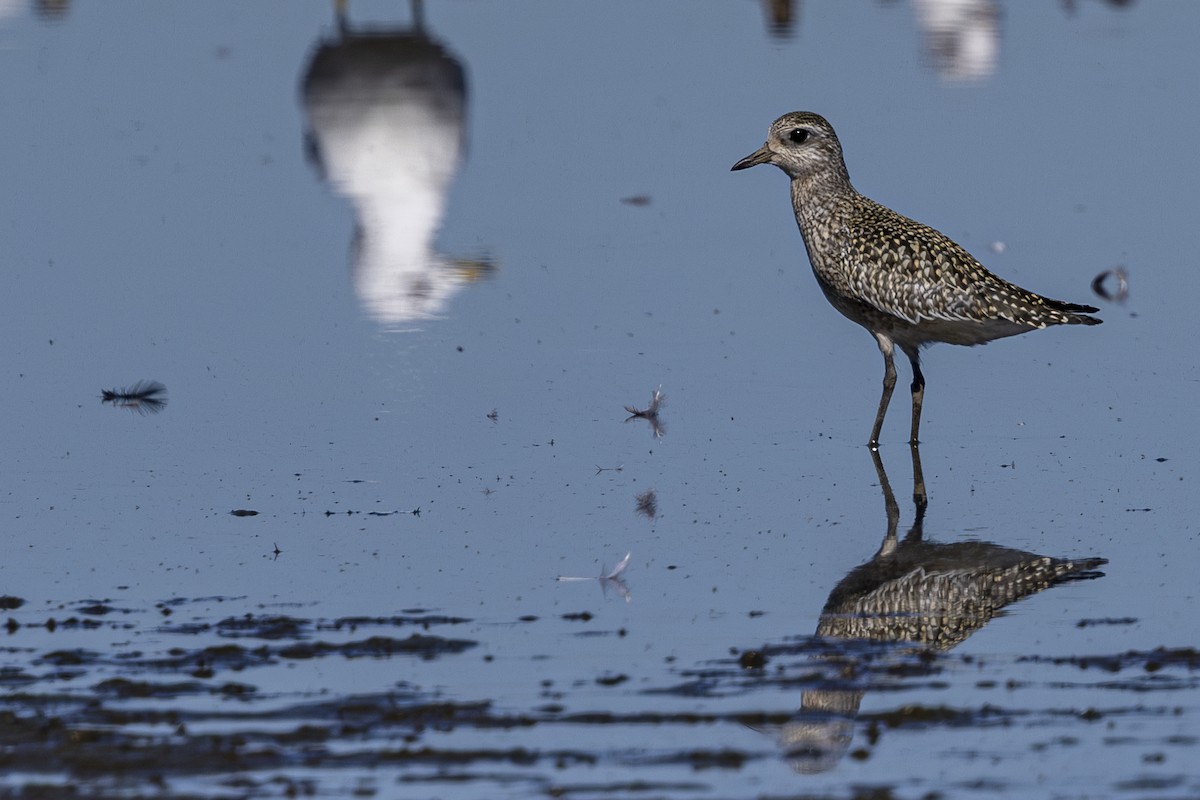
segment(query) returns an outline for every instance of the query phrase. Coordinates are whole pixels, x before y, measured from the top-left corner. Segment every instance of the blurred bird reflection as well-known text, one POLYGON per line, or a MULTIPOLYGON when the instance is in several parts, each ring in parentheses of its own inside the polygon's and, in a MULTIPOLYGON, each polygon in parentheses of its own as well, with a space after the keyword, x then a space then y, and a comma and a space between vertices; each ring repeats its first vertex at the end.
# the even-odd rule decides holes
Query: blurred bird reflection
POLYGON ((301 100, 308 120, 307 149, 311 162, 336 191, 350 199, 358 222, 352 256, 354 287, 367 313, 383 324, 396 324, 438 316, 462 285, 488 274, 494 268, 489 261, 452 260, 433 249, 452 181, 459 169, 465 147, 466 83, 462 64, 424 31, 421 4, 413 0, 411 28, 353 30, 343 14, 339 14, 337 35, 319 43, 304 74, 301 100))
POLYGON ((925 51, 933 67, 943 79, 953 82, 971 82, 988 78, 995 71, 1000 49, 999 11, 993 0, 914 0, 918 21, 923 33, 925 51))
MULTIPOLYGON (((986 79, 995 72, 1000 50, 1000 13, 995 0, 913 0, 912 4, 923 36, 923 47, 930 66, 945 80, 952 83, 967 83, 986 79)), ((799 26, 799 0, 762 0, 768 33, 776 40, 793 39, 799 26)), ((886 0, 881 0, 880 6, 891 6, 886 0)))
POLYGON ((923 522, 927 500, 918 448, 912 447, 915 520, 904 539, 897 539, 899 510, 878 452, 872 452, 887 511, 887 534, 874 558, 850 571, 833 589, 822 611, 815 634, 830 647, 818 660, 832 669, 830 680, 802 694, 800 711, 790 720, 772 731, 790 766, 800 774, 827 772, 837 764, 850 747, 858 710, 867 689, 906 661, 911 667, 921 664, 920 654, 949 651, 978 631, 1006 606, 1066 581, 1101 577, 1095 570, 1108 562, 1102 558, 1058 559, 978 540, 943 544, 923 540, 923 522), (906 643, 901 649, 881 649, 878 643, 906 643))
POLYGON ((795 30, 798 13, 796 0, 763 0, 766 15, 768 31, 772 36, 778 39, 786 39, 792 37, 795 30))

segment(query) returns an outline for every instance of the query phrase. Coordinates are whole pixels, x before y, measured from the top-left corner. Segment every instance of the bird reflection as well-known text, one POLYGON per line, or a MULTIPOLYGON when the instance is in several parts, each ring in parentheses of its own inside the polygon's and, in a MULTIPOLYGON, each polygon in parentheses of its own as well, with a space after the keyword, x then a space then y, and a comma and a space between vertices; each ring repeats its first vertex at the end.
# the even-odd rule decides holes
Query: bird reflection
POLYGON ((35 0, 33 7, 35 13, 40 19, 50 22, 60 22, 65 20, 70 11, 71 0, 35 0))
POLYGON ((999 11, 993 0, 915 0, 918 23, 923 31, 926 52, 934 68, 943 79, 956 82, 978 81, 989 77, 996 69, 1000 46, 999 11))
POLYGON ((794 33, 798 12, 796 8, 797 0, 763 0, 764 9, 766 13, 767 24, 769 33, 774 37, 780 39, 790 38, 794 33))
POLYGON ((871 453, 885 499, 888 529, 878 553, 869 561, 851 570, 833 589, 821 613, 816 633, 831 649, 822 659, 836 666, 837 678, 802 694, 800 712, 774 732, 788 762, 797 773, 821 773, 834 767, 848 749, 866 683, 855 677, 863 659, 879 654, 878 643, 910 643, 916 646, 895 651, 892 655, 912 657, 913 652, 947 651, 969 638, 1006 606, 1065 581, 1101 577, 1095 569, 1108 562, 1102 558, 1064 559, 1047 557, 987 542, 971 541, 942 544, 923 540, 923 522, 927 501, 918 447, 912 447, 915 519, 905 538, 897 539, 899 510, 878 452, 871 453))
MULTIPOLYGON (((1000 15, 995 0, 913 0, 918 24, 923 34, 925 51, 930 63, 942 78, 952 82, 966 82, 983 80, 995 72, 1000 50, 1000 15)), ((775 39, 791 39, 798 27, 798 0, 762 0, 768 33, 775 39)))
POLYGON ((310 61, 302 82, 302 103, 308 120, 307 152, 321 175, 354 205, 357 227, 353 251, 353 277, 356 291, 367 312, 381 323, 392 324, 435 317, 464 283, 480 278, 494 269, 489 261, 452 260, 434 250, 434 239, 443 215, 451 182, 459 169, 465 145, 466 83, 462 64, 424 31, 420 1, 413 0, 411 28, 354 30, 340 12, 337 35, 320 43, 310 61))
MULTIPOLYGON (((1119 9, 1129 7, 1133 5, 1134 0, 1099 0, 1104 4, 1119 9)), ((1061 0, 1062 7, 1071 15, 1077 11, 1077 5, 1076 0, 1061 0)))

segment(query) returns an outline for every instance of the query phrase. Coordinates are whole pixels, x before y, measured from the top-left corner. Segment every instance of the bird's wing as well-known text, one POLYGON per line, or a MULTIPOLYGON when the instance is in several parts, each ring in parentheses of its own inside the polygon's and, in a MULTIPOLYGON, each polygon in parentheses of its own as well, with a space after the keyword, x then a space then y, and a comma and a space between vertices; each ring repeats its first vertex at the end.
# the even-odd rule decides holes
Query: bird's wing
POLYGON ((915 324, 929 319, 956 322, 1002 320, 1033 327, 1043 327, 1054 308, 1046 299, 995 276, 962 247, 936 229, 908 219, 882 206, 855 221, 851 232, 852 240, 859 243, 851 260, 852 281, 859 285, 863 299, 880 310, 915 324))

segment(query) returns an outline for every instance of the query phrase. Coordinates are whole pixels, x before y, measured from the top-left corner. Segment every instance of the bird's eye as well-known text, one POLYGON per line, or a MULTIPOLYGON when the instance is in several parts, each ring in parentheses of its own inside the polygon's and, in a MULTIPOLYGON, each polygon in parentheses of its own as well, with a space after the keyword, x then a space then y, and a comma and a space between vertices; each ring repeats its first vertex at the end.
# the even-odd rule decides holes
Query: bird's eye
POLYGON ((809 130, 802 128, 796 128, 789 132, 788 137, 791 142, 798 144, 805 142, 809 135, 809 130))

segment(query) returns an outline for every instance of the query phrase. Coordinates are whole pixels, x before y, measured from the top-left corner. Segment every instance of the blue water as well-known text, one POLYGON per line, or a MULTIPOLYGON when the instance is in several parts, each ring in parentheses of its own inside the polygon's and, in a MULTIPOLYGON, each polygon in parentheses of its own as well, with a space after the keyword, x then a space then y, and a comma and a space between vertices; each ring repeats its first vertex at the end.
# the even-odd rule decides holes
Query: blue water
MULTIPOLYGON (((1199 791, 1185 751, 1200 733, 1194 668, 1172 663, 1150 692, 1137 664, 1112 675, 1037 660, 1196 645, 1195 391, 1199 375, 1190 345, 1196 56, 1192 44, 1200 7, 1182 3, 988 4, 960 34, 958 62, 931 51, 933 3, 798 3, 790 32, 771 33, 766 3, 426 3, 419 32, 407 4, 351 2, 343 35, 330 3, 65 4, 55 17, 12 3, 0 6, 0 338, 8 399, 3 431, 5 548, 0 593, 25 599, 4 658, 44 692, 83 693, 122 670, 119 659, 65 680, 43 665, 50 649, 163 652, 180 643, 155 606, 175 598, 193 622, 283 612, 316 621, 423 611, 470 620, 436 631, 477 645, 436 659, 335 657, 246 670, 236 678, 259 687, 252 709, 403 687, 451 702, 489 701, 495 714, 534 715, 549 702, 578 711, 790 715, 801 689, 769 681, 736 690, 730 653, 809 637, 833 586, 878 549, 886 523, 878 479, 865 446, 883 366, 872 339, 829 308, 812 278, 778 171, 729 172, 785 110, 817 110, 836 126, 859 190, 952 236, 1001 276, 1048 296, 1102 305, 1102 327, 1048 330, 982 347, 928 350, 923 456, 930 501, 925 534, 942 542, 976 538, 1051 556, 1109 558, 1105 578, 1061 586, 1014 606, 951 653, 938 680, 865 695, 863 718, 913 704, 1029 711, 1002 724, 903 726, 823 775, 795 775, 768 735, 724 717, 722 723, 457 725, 414 747, 572 749, 594 755, 593 764, 548 758, 512 770, 484 761, 316 767, 319 791, 421 797, 525 797, 557 787, 651 797, 853 796, 856 786, 888 786, 899 796, 1003 793, 1007 796, 1192 796, 1199 791), (368 33, 401 37, 412 60, 393 84, 312 72, 318 50, 368 33), (144 416, 100 403, 100 392, 146 379, 167 385, 167 408, 144 416), (44 630, 90 599, 126 610, 129 626, 44 630), (1118 265, 1129 271, 1129 300, 1109 305, 1091 295, 1092 277, 1118 265), (629 551, 628 594, 555 577, 598 575, 629 551), (661 439, 623 406, 644 407, 659 386, 666 395, 661 439), (659 755, 729 750, 746 756, 735 766, 659 755), (712 689, 670 692, 717 663, 712 689), (654 519, 636 513, 636 496, 653 488, 659 503, 654 519)), ((880 452, 910 524, 906 397, 898 393, 880 452)), ((100 792, 118 777, 63 768, 31 776, 8 767, 7 788, 70 780, 100 792)), ((182 769, 164 778, 176 792, 228 793, 224 777, 182 769)), ((204 709, 227 702, 200 693, 162 703, 204 709)), ((772 661, 788 675, 808 669, 800 657, 772 661)), ((29 712, 14 684, 9 707, 29 712)))

